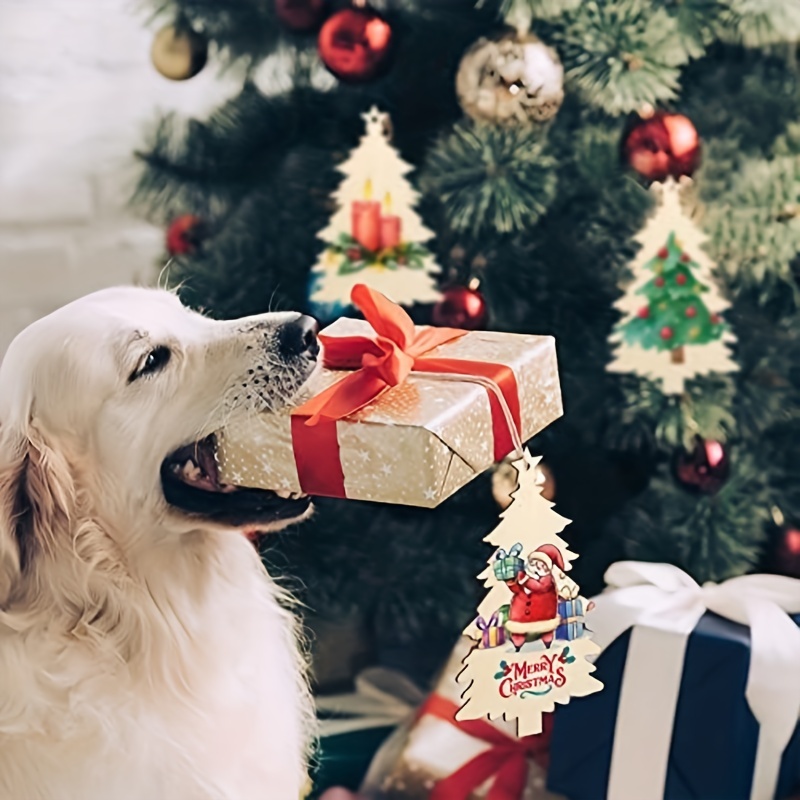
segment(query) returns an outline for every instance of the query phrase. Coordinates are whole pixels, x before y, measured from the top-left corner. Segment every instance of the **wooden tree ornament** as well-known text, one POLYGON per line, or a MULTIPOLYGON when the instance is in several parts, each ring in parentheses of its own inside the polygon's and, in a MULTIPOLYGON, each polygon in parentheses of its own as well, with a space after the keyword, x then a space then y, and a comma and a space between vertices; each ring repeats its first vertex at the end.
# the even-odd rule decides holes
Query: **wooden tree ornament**
POLYGON ((347 306, 353 284, 365 283, 401 305, 436 302, 440 297, 433 274, 440 270, 425 243, 434 236, 414 209, 420 196, 405 176, 414 168, 402 159, 390 143, 390 118, 374 106, 364 117, 366 128, 359 144, 339 168, 345 177, 334 195, 338 207, 327 226, 318 235, 326 245, 317 264, 312 269, 311 303, 347 306))
POLYGON ((701 248, 707 239, 694 221, 682 208, 679 184, 671 179, 663 184, 654 184, 653 191, 661 197, 655 214, 636 238, 642 246, 637 257, 631 264, 632 279, 615 305, 622 315, 609 340, 614 350, 614 358, 607 368, 613 372, 630 372, 661 382, 663 391, 669 394, 682 393, 686 379, 715 372, 724 373, 739 369, 730 356, 729 346, 736 338, 722 316, 730 305, 720 293, 713 273, 715 265, 701 248))
POLYGON ((543 713, 553 711, 556 703, 567 703, 571 696, 585 696, 603 687, 591 674, 595 667, 586 659, 599 653, 599 647, 590 639, 583 620, 592 605, 580 595, 579 586, 565 574, 576 557, 560 534, 570 521, 553 511, 553 504, 541 496, 542 486, 535 468, 539 460, 526 451, 523 458, 515 463, 518 473, 518 486, 510 506, 501 514, 501 523, 484 539, 497 548, 481 576, 488 591, 478 610, 478 617, 464 632, 478 642, 466 658, 458 680, 465 685, 464 703, 457 715, 458 720, 500 717, 517 721, 518 736, 541 733, 543 713))

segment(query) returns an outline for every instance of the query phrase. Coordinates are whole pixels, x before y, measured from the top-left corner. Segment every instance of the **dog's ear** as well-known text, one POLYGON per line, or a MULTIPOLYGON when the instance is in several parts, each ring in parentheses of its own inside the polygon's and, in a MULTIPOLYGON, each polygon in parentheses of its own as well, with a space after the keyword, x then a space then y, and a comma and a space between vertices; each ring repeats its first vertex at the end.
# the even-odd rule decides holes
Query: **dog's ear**
POLYGON ((62 535, 67 536, 74 516, 75 500, 75 488, 69 465, 63 456, 47 445, 44 436, 31 424, 23 434, 0 427, 0 605, 5 603, 17 582, 32 563, 38 552, 52 550, 53 545, 62 535))

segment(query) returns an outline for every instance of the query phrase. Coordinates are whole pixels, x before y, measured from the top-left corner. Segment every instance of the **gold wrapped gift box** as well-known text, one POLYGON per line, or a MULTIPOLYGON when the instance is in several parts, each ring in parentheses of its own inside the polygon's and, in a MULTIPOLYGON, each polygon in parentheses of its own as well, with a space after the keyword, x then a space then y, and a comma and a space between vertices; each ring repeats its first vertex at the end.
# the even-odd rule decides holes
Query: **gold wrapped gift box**
MULTIPOLYGON (((445 381, 425 372, 412 372, 404 382, 385 391, 377 400, 335 424, 347 498, 434 508, 495 462, 492 415, 486 386, 450 376, 445 381)), ((425 356, 505 364, 512 369, 518 386, 522 441, 529 439, 563 414, 554 338, 547 336, 510 334, 495 332, 471 332, 433 349, 425 356)), ((217 434, 220 479, 225 483, 283 491, 303 491, 297 469, 292 437, 291 408, 281 413, 263 414, 238 422, 217 434)), ((366 321, 342 318, 324 330, 322 337, 357 336, 375 338, 373 329, 366 321)), ((324 369, 312 385, 315 393, 346 377, 349 371, 324 369)))

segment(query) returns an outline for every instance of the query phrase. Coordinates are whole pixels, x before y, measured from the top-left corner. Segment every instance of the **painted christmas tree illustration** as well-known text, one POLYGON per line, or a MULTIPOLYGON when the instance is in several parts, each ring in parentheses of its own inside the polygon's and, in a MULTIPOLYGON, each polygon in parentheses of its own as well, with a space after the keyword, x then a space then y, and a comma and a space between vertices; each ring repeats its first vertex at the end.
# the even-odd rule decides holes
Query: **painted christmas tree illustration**
POLYGON ((661 382, 665 393, 681 393, 686 379, 714 372, 730 372, 737 368, 730 356, 728 345, 736 339, 721 315, 730 307, 718 291, 713 273, 714 264, 702 250, 706 237, 681 206, 680 187, 674 180, 654 186, 653 191, 661 195, 658 210, 636 239, 643 246, 631 266, 633 280, 614 306, 623 314, 610 339, 615 349, 615 357, 608 369, 617 372, 632 372, 661 382))
POLYGON ((405 176, 414 168, 402 159, 389 142, 389 116, 374 107, 364 115, 366 130, 359 144, 339 168, 345 177, 334 195, 338 207, 328 226, 318 234, 326 246, 312 272, 311 299, 313 303, 347 306, 354 283, 366 283, 401 304, 434 302, 440 298, 433 275, 439 269, 425 244, 433 235, 414 210, 419 195, 405 176))
POLYGON ((507 720, 516 719, 519 736, 541 732, 542 713, 552 711, 556 702, 567 703, 571 696, 580 696, 600 690, 601 684, 590 675, 595 669, 585 658, 599 652, 582 623, 589 604, 580 595, 578 585, 565 575, 576 555, 568 549, 568 543, 559 535, 570 521, 553 511, 553 504, 541 496, 542 482, 536 467, 539 460, 527 452, 516 464, 519 485, 498 526, 484 539, 496 547, 487 569, 480 575, 489 591, 478 608, 478 618, 464 632, 479 642, 466 658, 458 680, 467 686, 457 719, 493 718, 503 714, 507 720))
POLYGON ((690 345, 701 345, 720 339, 725 329, 725 325, 720 315, 709 311, 703 300, 703 294, 709 291, 709 287, 695 277, 694 271, 699 269, 699 264, 677 244, 675 234, 670 232, 666 245, 644 266, 654 273, 654 277, 636 293, 645 297, 647 301, 637 312, 636 316, 623 324, 620 328, 626 341, 648 349, 669 350, 672 363, 680 364, 685 362, 685 346, 690 345))

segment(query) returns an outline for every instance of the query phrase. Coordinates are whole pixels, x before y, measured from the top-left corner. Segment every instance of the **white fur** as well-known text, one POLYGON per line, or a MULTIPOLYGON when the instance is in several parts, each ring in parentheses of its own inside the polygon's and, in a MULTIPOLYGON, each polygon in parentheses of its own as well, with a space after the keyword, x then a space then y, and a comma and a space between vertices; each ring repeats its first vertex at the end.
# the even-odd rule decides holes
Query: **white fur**
POLYGON ((193 520, 168 507, 161 492, 159 466, 168 453, 219 428, 231 415, 278 406, 288 401, 308 376, 311 366, 282 363, 277 355, 274 332, 297 315, 270 314, 233 322, 216 322, 185 309, 170 292, 129 288, 102 291, 71 304, 28 327, 11 345, 0 367, 0 800, 297 800, 305 779, 313 719, 294 619, 283 595, 268 576, 251 544, 237 531, 193 520), (154 345, 170 346, 174 355, 161 373, 129 383, 130 374, 154 345), (272 377, 269 386, 250 392, 250 371, 261 367, 272 377))

